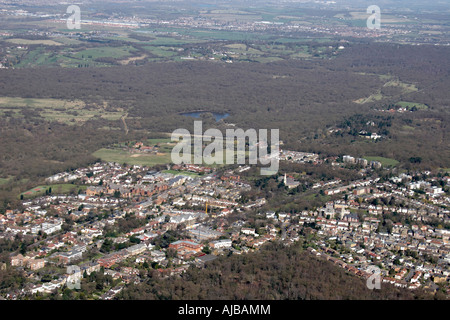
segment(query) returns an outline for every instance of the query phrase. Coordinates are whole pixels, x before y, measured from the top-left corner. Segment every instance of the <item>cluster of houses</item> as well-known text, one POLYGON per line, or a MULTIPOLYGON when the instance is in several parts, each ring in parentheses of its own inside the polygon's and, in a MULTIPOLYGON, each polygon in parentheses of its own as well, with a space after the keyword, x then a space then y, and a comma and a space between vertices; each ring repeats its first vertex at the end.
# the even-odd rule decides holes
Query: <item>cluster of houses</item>
POLYGON ((402 287, 414 289, 422 285, 418 280, 422 276, 423 285, 434 286, 439 283, 448 283, 450 272, 449 264, 450 258, 450 230, 437 228, 426 224, 426 220, 417 215, 417 209, 404 212, 414 223, 408 225, 397 222, 392 224, 390 232, 380 230, 381 222, 380 216, 386 213, 398 212, 401 208, 360 204, 354 201, 336 201, 327 203, 325 207, 321 208, 316 211, 302 212, 298 218, 301 225, 314 223, 317 229, 317 234, 321 240, 318 242, 319 248, 315 254, 330 260, 356 275, 365 276, 364 270, 373 265, 381 265, 383 269, 383 281, 402 287), (343 248, 341 252, 330 249, 330 242, 341 243, 343 248), (434 263, 430 263, 426 257, 431 257, 435 259, 434 263), (351 212, 366 212, 362 216, 351 212), (329 253, 333 253, 330 258, 329 253), (405 276, 407 271, 409 276, 405 276))
MULTIPOLYGON (((127 215, 131 214, 149 223, 114 239, 115 244, 127 243, 130 237, 136 237, 141 243, 129 246, 121 250, 102 255, 91 262, 116 276, 122 274, 124 281, 132 281, 121 273, 113 272, 111 268, 121 264, 124 260, 135 259, 136 263, 141 262, 157 262, 163 267, 167 265, 168 259, 165 251, 154 250, 150 242, 156 237, 182 226, 195 241, 216 241, 223 233, 200 224, 210 217, 225 217, 233 212, 237 206, 242 190, 249 190, 250 186, 240 181, 239 176, 230 171, 223 175, 223 179, 210 175, 194 176, 152 171, 144 167, 134 166, 124 166, 114 163, 97 163, 87 168, 78 169, 70 173, 61 173, 46 179, 49 183, 74 181, 88 185, 86 192, 75 195, 48 195, 32 200, 23 201, 24 210, 8 210, 5 215, 0 215, 0 237, 13 240, 18 234, 42 240, 25 254, 16 254, 11 256, 11 265, 25 271, 30 279, 36 279, 35 272, 45 269, 48 264, 66 267, 79 264, 93 248, 100 248, 104 238, 104 227, 116 224, 127 215), (74 223, 70 230, 62 227, 71 219, 74 223), (102 219, 91 219, 105 211, 109 213, 102 219), (197 205, 198 209, 180 209, 186 206, 193 208, 197 205)), ((195 248, 182 247, 177 254, 178 267, 162 272, 164 276, 183 271, 183 262, 192 258, 199 258, 206 255, 198 250, 204 246, 200 244, 195 248)), ((34 282, 24 290, 29 293, 50 292, 64 285, 71 274, 66 274, 58 280, 43 284, 34 282)), ((176 169, 196 172, 209 173, 212 169, 198 166, 188 167, 184 166, 176 169)), ((218 244, 211 244, 212 249, 219 250, 226 246, 218 244)))
POLYGON ((319 159, 319 155, 314 153, 300 152, 296 151, 284 150, 280 150, 279 159, 280 160, 288 161, 298 163, 316 163, 319 159))
MULTIPOLYGON (((42 240, 24 253, 11 255, 11 266, 24 270, 29 280, 23 290, 28 293, 49 292, 62 287, 79 275, 71 271, 47 283, 36 282, 36 272, 54 264, 66 267, 76 265, 86 273, 103 271, 116 279, 120 278, 124 283, 139 282, 139 266, 146 262, 153 265, 162 277, 183 273, 191 264, 200 265, 226 252, 238 254, 254 251, 269 241, 281 241, 289 245, 299 240, 304 228, 310 228, 317 236, 311 252, 328 260, 361 277, 367 277, 366 269, 373 264, 382 266, 383 281, 413 289, 421 286, 448 285, 450 254, 450 231, 432 224, 437 217, 444 224, 450 223, 448 208, 450 202, 442 184, 449 186, 449 177, 436 177, 427 172, 395 176, 386 181, 370 177, 343 185, 341 180, 317 181, 310 189, 320 189, 333 198, 321 208, 293 213, 259 210, 267 201, 263 198, 243 204, 239 201, 242 193, 252 188, 240 175, 242 167, 226 171, 220 175, 206 174, 195 176, 182 174, 189 169, 183 165, 180 174, 152 171, 145 167, 120 165, 113 163, 99 163, 67 174, 78 176, 77 181, 88 184, 87 192, 76 195, 48 195, 32 200, 23 201, 23 210, 9 210, 0 217, 0 238, 14 239, 18 234, 42 240), (89 252, 98 252, 107 237, 104 231, 107 226, 113 226, 131 215, 142 221, 142 226, 111 238, 114 244, 123 246, 121 250, 98 254, 86 262, 89 252), (244 219, 228 223, 228 217, 234 212, 245 212, 245 210, 260 211, 257 218, 267 222, 259 229, 244 219), (153 241, 171 230, 183 230, 188 238, 177 239, 164 248, 156 248, 153 241), (393 221, 387 230, 381 222, 386 214, 402 214, 408 217, 408 225, 393 221), (379 199, 395 198, 405 202, 400 207, 397 202, 385 203, 379 199), (74 223, 68 228, 65 224, 69 219, 74 223), (139 243, 130 243, 131 238, 137 239, 139 243), (128 265, 135 263, 136 267, 123 266, 128 265), (174 257, 169 250, 176 251, 174 257)), ((297 186, 299 182, 287 174, 280 178, 288 188, 297 186)), ((119 286, 103 294, 105 299, 111 299, 123 288, 119 286)), ((62 182, 68 177, 65 173, 52 177, 62 182)))
POLYGON ((136 142, 131 149, 131 152, 151 153, 155 153, 157 154, 159 150, 159 147, 155 146, 147 146, 142 142, 136 142))

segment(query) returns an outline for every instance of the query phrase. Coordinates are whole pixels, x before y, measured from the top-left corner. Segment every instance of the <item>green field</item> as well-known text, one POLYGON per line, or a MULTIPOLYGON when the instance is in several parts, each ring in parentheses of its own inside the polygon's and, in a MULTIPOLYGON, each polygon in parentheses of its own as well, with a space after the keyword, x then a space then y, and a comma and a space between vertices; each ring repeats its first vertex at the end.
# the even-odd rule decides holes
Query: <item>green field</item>
POLYGON ((279 61, 283 60, 282 58, 276 57, 258 57, 256 58, 251 59, 253 60, 262 63, 267 63, 279 61))
POLYGON ((407 131, 414 131, 415 129, 416 128, 407 125, 403 125, 402 128, 403 129, 407 131))
POLYGON ((418 90, 418 89, 414 84, 410 84, 403 82, 402 82, 397 79, 395 80, 391 80, 385 83, 384 86, 387 87, 391 86, 392 87, 400 87, 403 92, 404 93, 408 93, 417 92, 418 90))
POLYGON ((151 139, 147 139, 147 143, 150 145, 154 145, 166 143, 172 143, 171 139, 169 138, 153 138, 151 139))
POLYGON ((373 94, 366 98, 361 98, 357 100, 353 101, 356 103, 361 104, 365 104, 365 103, 378 101, 383 99, 384 96, 379 92, 378 92, 374 94, 373 94))
POLYGON ((23 195, 23 199, 28 199, 38 197, 44 195, 49 188, 51 188, 51 193, 52 195, 61 194, 67 194, 71 192, 72 191, 76 193, 80 190, 82 190, 83 191, 87 189, 87 186, 82 186, 71 184, 53 184, 49 185, 43 185, 35 187, 20 194, 19 197, 23 195))
POLYGON ((52 66, 75 67, 80 67, 91 66, 102 67, 110 65, 110 63, 102 61, 94 61, 99 58, 125 59, 134 55, 136 50, 133 46, 127 45, 118 47, 100 46, 93 48, 81 49, 74 49, 68 46, 75 44, 73 39, 65 38, 59 38, 58 42, 52 41, 60 46, 60 48, 53 50, 49 50, 46 46, 41 46, 27 50, 17 51, 16 54, 20 56, 20 61, 16 66, 20 68, 22 67, 39 66, 52 66))
MULTIPOLYGON (((171 152, 165 152, 157 155, 155 154, 135 153, 133 154, 125 150, 116 148, 112 149, 103 148, 93 153, 93 156, 97 157, 104 161, 111 162, 116 162, 121 164, 126 163, 126 164, 146 166, 151 166, 159 164, 168 164, 172 162, 171 156, 171 152)), ((223 166, 221 164, 210 164, 202 163, 211 167, 223 166)), ((193 163, 193 157, 191 157, 192 161, 193 163)), ((225 153, 224 158, 225 160, 225 153)))
POLYGON ((172 57, 178 55, 178 53, 175 48, 170 47, 156 46, 145 46, 144 48, 150 52, 151 53, 159 57, 165 58, 172 57))
POLYGON ((121 47, 101 47, 83 50, 76 53, 74 56, 79 59, 94 59, 107 57, 110 58, 120 58, 125 57, 131 55, 134 48, 130 46, 125 46, 121 47))
POLYGON ((364 156, 363 158, 369 161, 379 161, 384 167, 391 166, 395 166, 400 162, 394 159, 377 156, 364 156))
POLYGON ((176 175, 183 175, 195 177, 201 176, 198 174, 193 172, 183 171, 169 170, 165 170, 162 172, 166 173, 170 173, 176 175))
POLYGON ((51 53, 44 47, 38 47, 34 49, 29 51, 28 51, 21 57, 20 62, 16 66, 20 68, 23 67, 28 67, 40 65, 44 66, 49 65, 55 64, 58 58, 57 55, 51 53))
POLYGON ((326 202, 330 200, 331 198, 331 196, 327 195, 322 195, 319 193, 314 193, 303 197, 303 199, 309 200, 310 201, 315 201, 313 200, 318 199, 322 202, 326 202))
POLYGON ((98 108, 92 109, 87 109, 85 103, 80 100, 44 99, 13 97, 0 97, 0 115, 4 115, 6 111, 14 117, 20 117, 29 109, 36 110, 40 116, 50 121, 55 121, 70 124, 82 123, 93 118, 101 118, 109 120, 119 120, 124 113, 120 111, 106 111, 104 106, 98 106, 98 108))
POLYGON ((16 38, 17 39, 8 39, 7 41, 15 44, 24 45, 40 45, 55 46, 59 46, 63 45, 62 43, 54 41, 55 40, 32 40, 16 38))
POLYGON ((10 180, 10 178, 0 178, 0 186, 9 182, 10 180))
MULTIPOLYGON (((111 148, 102 148, 93 153, 93 156, 97 157, 104 161, 111 162, 124 163, 133 165, 150 166, 161 164, 167 164, 172 163, 171 153, 173 148, 176 144, 175 142, 171 142, 171 139, 167 138, 155 138, 151 139, 147 139, 146 145, 151 146, 158 145, 159 149, 158 154, 138 153, 132 153, 122 147, 126 146, 130 147, 136 142, 130 142, 124 145, 115 145, 111 148)), ((224 165, 216 163, 208 164, 204 162, 202 164, 212 167, 219 167, 224 165)), ((246 158, 246 162, 248 162, 248 157, 249 153, 247 149, 244 153, 246 158)), ((223 163, 226 163, 226 153, 224 150, 223 155, 223 163)), ((236 158, 239 152, 235 151, 235 163, 237 162, 236 158)), ((191 155, 191 163, 195 162, 194 161, 193 155, 191 155)), ((214 154, 212 154, 213 158, 214 154)))
POLYGON ((122 149, 112 149, 102 148, 93 153, 93 156, 97 157, 105 161, 112 162, 116 162, 121 164, 125 163, 133 165, 152 166, 158 164, 167 164, 171 162, 171 153, 165 153, 161 155, 152 154, 136 153, 132 154, 129 152, 122 149))
POLYGON ((418 110, 427 110, 428 108, 428 106, 424 104, 420 103, 403 101, 400 101, 396 103, 396 105, 407 109, 407 110, 411 110, 414 108, 418 110))
MULTIPOLYGON (((382 87, 394 87, 400 89, 402 93, 406 94, 416 92, 418 91, 418 88, 413 84, 403 82, 397 79, 390 75, 383 75, 367 73, 360 72, 359 74, 363 75, 378 76, 381 81, 386 81, 382 87)), ((361 98, 354 101, 355 103, 362 104, 379 101, 383 99, 388 98, 394 99, 394 96, 386 96, 381 93, 381 88, 377 92, 365 98, 361 98)), ((406 106, 413 103, 401 101, 395 105, 403 107, 408 107, 406 106)), ((417 109, 423 108, 426 105, 421 105, 417 104, 417 109)))
POLYGON ((205 41, 200 39, 196 39, 177 37, 163 37, 159 36, 152 40, 145 42, 153 46, 161 46, 176 45, 180 45, 194 43, 198 43, 203 42, 205 41))

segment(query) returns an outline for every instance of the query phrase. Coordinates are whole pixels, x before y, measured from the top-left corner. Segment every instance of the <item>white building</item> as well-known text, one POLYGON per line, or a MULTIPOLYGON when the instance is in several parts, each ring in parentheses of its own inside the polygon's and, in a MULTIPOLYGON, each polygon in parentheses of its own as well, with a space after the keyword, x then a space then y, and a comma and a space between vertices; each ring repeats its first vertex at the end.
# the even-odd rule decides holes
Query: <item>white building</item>
POLYGON ((231 239, 225 239, 221 240, 218 240, 210 242, 210 246, 215 249, 226 248, 230 248, 232 246, 232 242, 231 239))

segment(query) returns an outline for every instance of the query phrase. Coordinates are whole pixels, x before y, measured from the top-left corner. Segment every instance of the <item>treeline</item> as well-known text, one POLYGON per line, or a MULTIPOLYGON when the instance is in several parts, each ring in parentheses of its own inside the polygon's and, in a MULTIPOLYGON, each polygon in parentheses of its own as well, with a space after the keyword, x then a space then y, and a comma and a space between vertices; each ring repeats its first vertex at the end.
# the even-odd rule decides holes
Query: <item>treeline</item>
POLYGON ((40 183, 45 183, 44 179, 55 173, 74 170, 99 160, 91 154, 100 148, 128 139, 124 134, 123 130, 105 130, 98 126, 105 122, 99 121, 89 121, 81 125, 70 125, 54 122, 50 123, 46 120, 28 115, 28 118, 0 118, 0 177, 9 179, 7 183, 0 185, 0 212, 4 212, 5 208, 11 207, 17 207, 18 195, 40 183))
POLYGON ((61 124, 56 122, 37 121, 33 123, 24 121, 13 123, 4 119, 0 120, 1 131, 0 148, 1 152, 0 157, 0 175, 12 175, 20 178, 37 177, 45 177, 55 172, 75 169, 89 161, 97 160, 89 154, 103 146, 119 141, 124 132, 117 130, 106 131, 97 129, 98 123, 92 122, 87 122, 81 126, 61 124))

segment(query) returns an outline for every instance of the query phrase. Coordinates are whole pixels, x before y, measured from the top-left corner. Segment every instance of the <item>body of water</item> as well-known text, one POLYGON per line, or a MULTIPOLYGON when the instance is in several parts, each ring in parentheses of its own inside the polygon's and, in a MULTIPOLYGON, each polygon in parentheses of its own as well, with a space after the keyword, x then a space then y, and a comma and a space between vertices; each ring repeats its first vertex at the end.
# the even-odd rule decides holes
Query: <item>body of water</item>
POLYGON ((201 115, 205 113, 211 113, 214 117, 216 121, 216 122, 226 118, 230 115, 227 113, 220 113, 204 111, 197 111, 195 112, 186 112, 180 113, 180 115, 192 117, 196 118, 200 118, 201 115))

